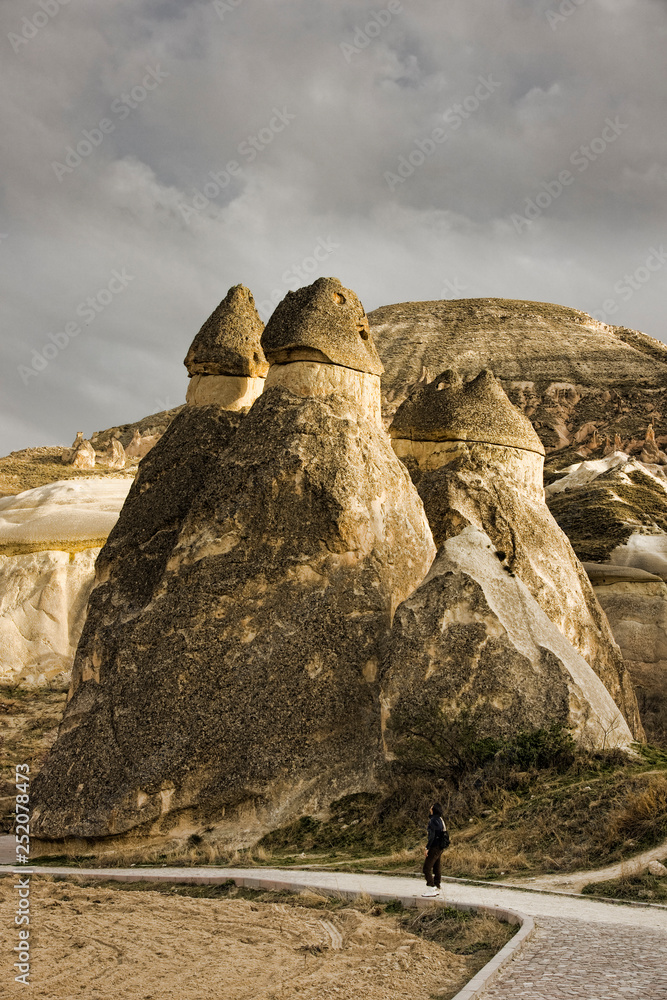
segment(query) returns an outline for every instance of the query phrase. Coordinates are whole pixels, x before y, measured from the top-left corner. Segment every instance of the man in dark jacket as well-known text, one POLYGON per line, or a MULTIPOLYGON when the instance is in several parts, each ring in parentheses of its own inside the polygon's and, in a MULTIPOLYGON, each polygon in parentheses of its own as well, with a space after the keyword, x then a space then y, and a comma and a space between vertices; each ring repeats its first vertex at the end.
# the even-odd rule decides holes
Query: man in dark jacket
POLYGON ((441 856, 446 845, 448 837, 443 817, 443 809, 440 803, 434 803, 430 810, 430 817, 428 825, 428 838, 425 850, 425 857, 423 872, 426 878, 427 889, 422 895, 426 897, 436 897, 440 894, 441 880, 441 856))

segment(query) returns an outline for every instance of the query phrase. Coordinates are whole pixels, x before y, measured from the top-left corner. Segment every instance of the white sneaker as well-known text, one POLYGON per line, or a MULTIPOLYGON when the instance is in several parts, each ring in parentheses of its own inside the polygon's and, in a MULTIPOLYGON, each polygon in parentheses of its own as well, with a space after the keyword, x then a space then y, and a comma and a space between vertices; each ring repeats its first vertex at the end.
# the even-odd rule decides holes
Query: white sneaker
POLYGON ((434 897, 439 895, 439 890, 434 887, 429 887, 426 891, 422 893, 422 897, 434 897))

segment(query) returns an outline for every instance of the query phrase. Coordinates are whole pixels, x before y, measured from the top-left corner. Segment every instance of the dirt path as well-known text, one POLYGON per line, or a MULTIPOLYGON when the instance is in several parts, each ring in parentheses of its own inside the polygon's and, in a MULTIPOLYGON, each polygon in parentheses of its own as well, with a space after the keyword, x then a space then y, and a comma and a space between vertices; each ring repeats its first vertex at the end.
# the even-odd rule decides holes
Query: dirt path
POLYGON ((555 874, 526 878, 504 879, 502 884, 541 890, 549 890, 567 893, 580 893, 584 886, 590 883, 607 881, 621 876, 642 873, 647 867, 649 862, 653 860, 664 861, 667 857, 667 840, 662 844, 626 860, 597 870, 562 874, 555 874))

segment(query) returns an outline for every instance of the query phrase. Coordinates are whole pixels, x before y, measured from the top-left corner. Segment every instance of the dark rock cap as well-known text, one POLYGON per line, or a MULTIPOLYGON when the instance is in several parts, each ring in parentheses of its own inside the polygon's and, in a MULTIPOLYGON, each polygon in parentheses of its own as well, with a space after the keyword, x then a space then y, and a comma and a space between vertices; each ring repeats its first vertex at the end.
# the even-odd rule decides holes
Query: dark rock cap
POLYGON ((259 343, 264 327, 257 312, 252 294, 248 288, 240 284, 230 288, 226 296, 202 327, 190 347, 184 362, 190 376, 198 374, 244 376, 264 376, 269 368, 259 343))
POLYGON ((301 357, 327 362, 380 376, 384 370, 370 335, 368 319, 360 301, 354 292, 345 288, 337 278, 320 278, 311 285, 289 292, 277 307, 268 322, 262 338, 262 346, 270 364, 294 360, 295 352, 302 352, 301 357))
POLYGON ((491 371, 483 370, 476 378, 464 383, 458 374, 450 369, 435 378, 432 382, 419 385, 397 411, 390 429, 391 437, 421 441, 440 441, 457 440, 492 444, 528 450, 544 455, 544 448, 529 419, 514 407, 491 371))

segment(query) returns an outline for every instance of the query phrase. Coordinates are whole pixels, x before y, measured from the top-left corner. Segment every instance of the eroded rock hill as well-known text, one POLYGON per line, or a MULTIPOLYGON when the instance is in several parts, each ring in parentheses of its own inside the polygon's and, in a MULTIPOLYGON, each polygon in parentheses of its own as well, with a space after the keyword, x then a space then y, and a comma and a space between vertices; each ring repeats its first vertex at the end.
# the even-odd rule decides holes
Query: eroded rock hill
POLYGON ((667 446, 667 346, 637 331, 602 324, 581 311, 546 303, 489 298, 400 303, 381 307, 368 314, 373 337, 386 370, 383 379, 384 413, 387 422, 427 369, 431 377, 448 368, 456 368, 463 377, 472 378, 483 368, 491 368, 514 404, 530 418, 546 449, 548 465, 565 464, 617 450, 639 455, 645 447, 649 424, 653 427, 658 451, 667 446))

